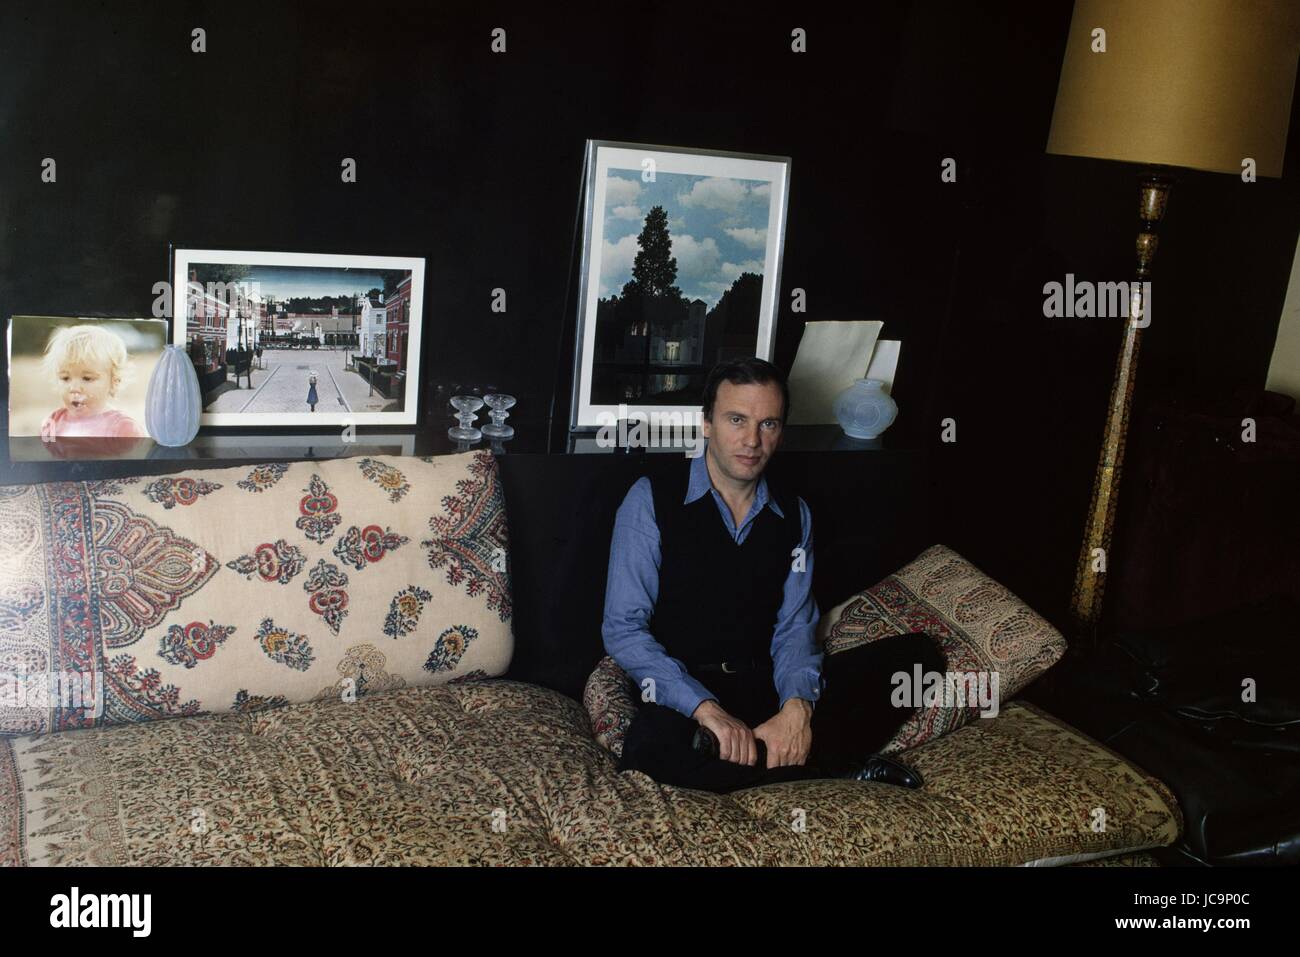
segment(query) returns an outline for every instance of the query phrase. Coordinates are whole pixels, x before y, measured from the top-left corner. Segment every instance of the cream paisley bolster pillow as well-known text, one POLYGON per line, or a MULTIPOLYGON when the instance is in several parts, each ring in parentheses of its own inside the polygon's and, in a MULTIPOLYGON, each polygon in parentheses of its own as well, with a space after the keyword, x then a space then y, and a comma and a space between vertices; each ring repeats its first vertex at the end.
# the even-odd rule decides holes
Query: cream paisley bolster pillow
POLYGON ((190 471, 170 475, 0 487, 0 734, 30 734, 210 712, 251 710, 318 698, 500 675, 508 668, 513 649, 506 512, 496 461, 489 452, 478 451, 434 457, 363 457, 190 471))

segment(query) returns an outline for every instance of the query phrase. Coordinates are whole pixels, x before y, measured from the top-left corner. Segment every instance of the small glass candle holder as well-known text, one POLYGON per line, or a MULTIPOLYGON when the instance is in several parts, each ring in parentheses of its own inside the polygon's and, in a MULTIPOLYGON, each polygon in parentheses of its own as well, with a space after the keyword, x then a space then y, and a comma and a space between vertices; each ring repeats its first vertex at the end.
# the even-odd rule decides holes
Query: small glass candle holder
POLYGON ((458 410, 457 418, 460 425, 448 429, 448 434, 451 438, 464 441, 478 441, 483 437, 480 430, 473 426, 477 411, 483 407, 484 401, 481 397, 472 395, 458 395, 451 398, 451 405, 458 410))
POLYGON ((510 395, 493 393, 486 396, 484 400, 490 410, 491 423, 484 425, 482 429, 482 434, 495 439, 507 439, 512 437, 515 431, 512 426, 506 425, 504 421, 508 415, 508 410, 516 404, 516 398, 510 395))

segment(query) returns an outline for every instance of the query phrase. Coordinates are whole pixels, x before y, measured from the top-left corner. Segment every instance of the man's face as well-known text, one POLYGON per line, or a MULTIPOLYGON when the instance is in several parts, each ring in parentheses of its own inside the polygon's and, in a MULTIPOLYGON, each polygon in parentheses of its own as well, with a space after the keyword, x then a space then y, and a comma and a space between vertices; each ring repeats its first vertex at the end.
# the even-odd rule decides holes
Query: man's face
POLYGON ((737 385, 725 380, 719 386, 710 419, 702 422, 702 434, 709 439, 708 452, 717 467, 725 474, 739 482, 754 481, 759 477, 779 444, 782 431, 783 396, 779 385, 773 382, 737 385))
POLYGON ((107 402, 112 395, 116 384, 113 380, 109 371, 96 365, 73 361, 65 364, 58 371, 58 386, 64 407, 69 415, 75 417, 89 417, 104 411, 107 402))

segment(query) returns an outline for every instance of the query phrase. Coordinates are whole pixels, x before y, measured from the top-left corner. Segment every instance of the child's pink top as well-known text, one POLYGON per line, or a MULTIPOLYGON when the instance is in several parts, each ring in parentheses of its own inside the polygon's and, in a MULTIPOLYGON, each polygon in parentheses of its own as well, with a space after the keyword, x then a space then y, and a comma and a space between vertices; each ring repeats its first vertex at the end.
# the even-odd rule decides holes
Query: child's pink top
POLYGON ((143 437, 147 435, 130 416, 116 410, 106 410, 93 416, 70 421, 66 408, 61 407, 49 415, 41 427, 41 435, 53 437, 102 436, 109 437, 143 437))

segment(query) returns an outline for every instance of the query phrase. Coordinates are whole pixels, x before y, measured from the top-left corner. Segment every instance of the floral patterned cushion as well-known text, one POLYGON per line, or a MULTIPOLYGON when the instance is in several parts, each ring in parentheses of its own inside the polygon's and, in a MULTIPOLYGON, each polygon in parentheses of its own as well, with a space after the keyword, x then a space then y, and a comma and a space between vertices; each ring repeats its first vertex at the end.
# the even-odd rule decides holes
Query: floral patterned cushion
POLYGON ((494 457, 485 451, 435 457, 353 458, 190 471, 174 475, 0 487, 0 734, 31 734, 226 711, 250 711, 323 697, 350 697, 381 690, 503 674, 513 651, 506 514, 494 457))
POLYGON ((584 690, 583 701, 593 736, 599 744, 616 756, 621 756, 625 734, 637 711, 635 684, 611 657, 606 656, 599 662, 587 680, 584 690))
MULTIPOLYGON (((818 635, 828 655, 893 635, 926 631, 942 645, 951 672, 975 676, 997 672, 998 705, 1014 695, 1063 656, 1066 641, 1046 620, 951 549, 936 544, 898 572, 843 603, 821 618, 818 635)), ((634 684, 612 658, 604 658, 589 677, 583 697, 595 740, 615 755, 621 755, 624 735, 637 711, 634 684)), ((960 727, 981 713, 978 707, 949 707, 937 703, 920 708, 881 750, 887 754, 913 748, 960 727)))
POLYGON ((832 778, 770 785, 722 795, 658 784, 640 771, 619 772, 609 754, 591 739, 581 704, 552 690, 495 678, 428 688, 404 688, 347 702, 336 697, 252 714, 223 714, 0 740, 0 865, 525 865, 986 866, 1076 862, 1172 844, 1182 829, 1178 806, 1164 785, 1057 719, 1021 703, 919 748, 908 757, 927 780, 920 791, 832 778))

